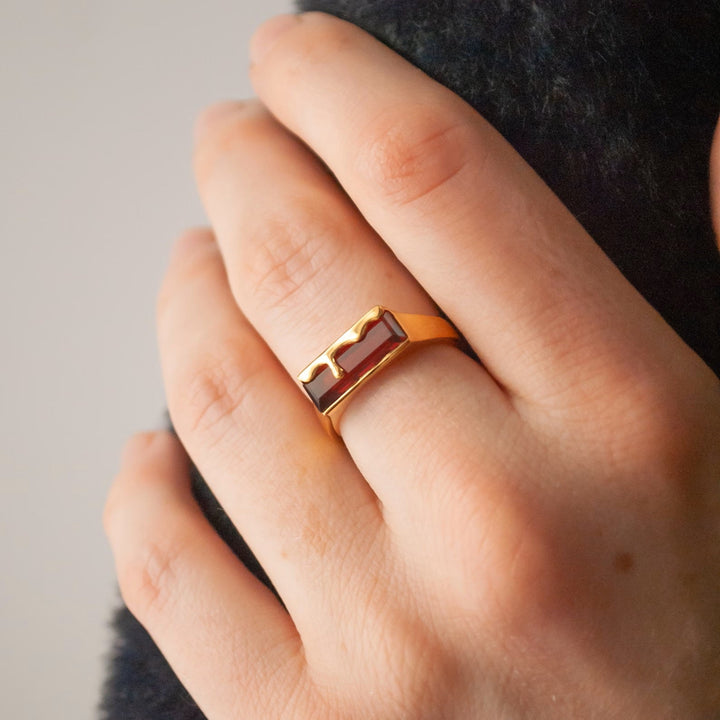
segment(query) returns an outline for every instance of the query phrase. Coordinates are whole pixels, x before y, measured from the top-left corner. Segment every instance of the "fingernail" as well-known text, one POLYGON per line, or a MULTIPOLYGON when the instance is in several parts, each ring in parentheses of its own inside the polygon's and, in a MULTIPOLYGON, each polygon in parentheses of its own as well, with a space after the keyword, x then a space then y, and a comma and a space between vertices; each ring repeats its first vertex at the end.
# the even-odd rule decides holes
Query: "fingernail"
POLYGON ((227 116, 237 114, 242 108, 244 103, 242 101, 231 100, 216 103, 206 108, 200 112, 196 119, 194 127, 194 137, 196 145, 206 134, 207 130, 227 116))
POLYGON ((123 466, 132 464, 142 457, 160 433, 157 431, 138 432, 131 436, 126 442, 123 448, 121 456, 121 463, 123 466))
POLYGON ((171 247, 168 261, 172 264, 189 252, 192 252, 196 247, 208 244, 213 244, 215 241, 211 231, 206 227, 194 227, 186 230, 180 234, 171 247))
POLYGON ((251 39, 250 44, 250 57, 253 64, 261 62, 263 58, 274 44, 282 33, 299 22, 299 16, 296 14, 283 14, 272 18, 264 23, 256 30, 251 39))

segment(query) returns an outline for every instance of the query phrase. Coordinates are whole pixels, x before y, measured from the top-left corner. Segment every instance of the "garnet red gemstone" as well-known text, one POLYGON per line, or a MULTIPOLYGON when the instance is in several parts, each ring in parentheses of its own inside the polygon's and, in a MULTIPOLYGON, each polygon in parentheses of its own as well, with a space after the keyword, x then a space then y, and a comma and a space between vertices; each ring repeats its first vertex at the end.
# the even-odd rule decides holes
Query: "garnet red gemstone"
POLYGON ((385 311, 379 319, 368 324, 365 334, 359 341, 341 348, 336 355, 336 362, 346 372, 342 378, 336 379, 328 366, 324 367, 314 379, 304 384, 304 388, 320 412, 324 412, 329 408, 353 385, 408 338, 391 313, 385 311))

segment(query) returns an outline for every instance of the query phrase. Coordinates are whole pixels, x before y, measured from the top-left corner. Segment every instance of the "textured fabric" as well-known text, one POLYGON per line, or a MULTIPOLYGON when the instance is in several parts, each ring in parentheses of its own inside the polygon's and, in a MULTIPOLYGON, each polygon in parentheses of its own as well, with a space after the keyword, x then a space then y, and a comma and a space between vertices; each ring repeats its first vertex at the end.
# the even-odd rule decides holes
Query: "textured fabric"
MULTIPOLYGON (((708 199, 708 161, 713 131, 720 109, 720 0, 675 3, 664 0, 605 0, 593 3, 579 0, 299 0, 298 9, 326 11, 358 24, 466 99, 506 137, 560 197, 631 282, 716 372, 720 374, 720 259, 714 245, 708 199)), ((115 615, 116 640, 111 654, 101 713, 103 720, 198 720, 202 717, 142 628, 123 607, 115 615)), ((198 499, 209 518, 243 561, 266 583, 270 583, 195 470, 193 482, 198 499)))

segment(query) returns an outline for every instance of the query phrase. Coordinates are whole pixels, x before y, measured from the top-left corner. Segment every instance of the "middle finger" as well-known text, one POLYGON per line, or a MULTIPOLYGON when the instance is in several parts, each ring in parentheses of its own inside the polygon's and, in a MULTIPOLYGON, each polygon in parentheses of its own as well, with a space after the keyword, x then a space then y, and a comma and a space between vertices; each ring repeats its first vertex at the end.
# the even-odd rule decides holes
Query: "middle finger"
MULTIPOLYGON (((372 230, 314 155, 270 116, 260 103, 218 105, 200 120, 196 156, 196 169, 201 193, 225 259, 230 285, 240 307, 293 376, 372 306, 383 305, 399 312, 438 314, 430 298, 372 230)), ((355 394, 340 422, 344 440, 360 470, 382 502, 386 522, 406 537, 425 536, 429 527, 437 527, 443 513, 461 498, 471 514, 479 504, 465 502, 473 493, 482 492, 482 481, 507 476, 509 465, 516 461, 521 425, 506 395, 482 367, 456 348, 438 344, 400 358, 355 394)))

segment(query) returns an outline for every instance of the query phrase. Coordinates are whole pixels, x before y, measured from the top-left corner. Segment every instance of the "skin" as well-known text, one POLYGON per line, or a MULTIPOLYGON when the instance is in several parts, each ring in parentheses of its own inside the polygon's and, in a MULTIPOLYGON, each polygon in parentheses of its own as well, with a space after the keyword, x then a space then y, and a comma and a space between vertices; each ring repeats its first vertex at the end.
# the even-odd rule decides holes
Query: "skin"
MULTIPOLYGON (((720 382, 621 275, 559 200, 498 133, 469 106, 360 29, 322 13, 276 18, 262 26, 251 41, 251 78, 259 99, 213 106, 198 121, 195 158, 198 186, 213 229, 190 230, 178 240, 157 300, 158 340, 170 414, 183 445, 165 431, 140 433, 129 440, 105 510, 122 595, 209 719, 327 719, 714 718, 720 711, 720 382), (325 433, 294 375, 375 303, 404 312, 435 314, 441 306, 481 358, 482 366, 450 345, 435 345, 403 356, 354 395, 341 421, 342 443, 325 433), (244 568, 207 523, 191 497, 187 451, 267 571, 288 610, 244 568)), ((720 216, 720 143, 716 132, 710 181, 715 227, 720 216)))

